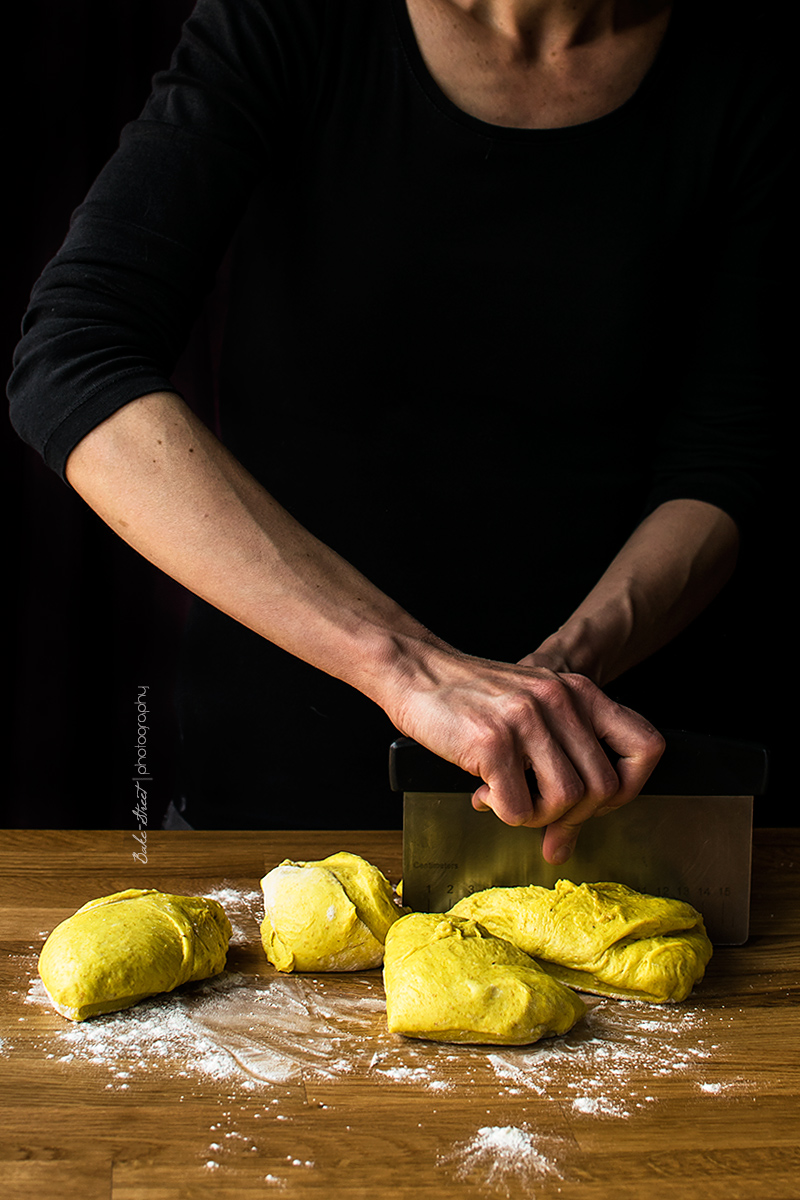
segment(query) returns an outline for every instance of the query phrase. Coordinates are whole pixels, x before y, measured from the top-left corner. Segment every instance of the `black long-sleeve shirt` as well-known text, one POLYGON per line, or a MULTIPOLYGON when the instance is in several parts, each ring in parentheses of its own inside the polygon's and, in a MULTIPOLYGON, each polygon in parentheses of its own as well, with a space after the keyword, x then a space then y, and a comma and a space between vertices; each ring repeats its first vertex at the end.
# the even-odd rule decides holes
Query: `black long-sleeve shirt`
MULTIPOLYGON (((118 407, 148 392, 171 389, 170 372, 233 230, 239 239, 219 388, 223 438, 236 455, 294 515, 442 636, 472 653, 516 660, 565 619, 642 515, 667 499, 691 497, 715 503, 745 526, 757 503, 769 456, 770 406, 779 391, 771 339, 782 249, 780 189, 791 144, 781 74, 740 4, 677 0, 658 58, 633 97, 607 116, 575 127, 529 130, 492 126, 457 109, 429 76, 402 0, 199 0, 168 71, 156 77, 152 96, 76 214, 66 242, 35 288, 10 387, 15 426, 61 474, 74 444, 118 407)), ((186 740, 213 757, 214 731, 236 727, 234 741, 190 788, 212 807, 237 778, 231 759, 250 762, 241 780, 261 779, 263 728, 359 703, 342 690, 198 603, 187 650, 184 696, 186 740)))

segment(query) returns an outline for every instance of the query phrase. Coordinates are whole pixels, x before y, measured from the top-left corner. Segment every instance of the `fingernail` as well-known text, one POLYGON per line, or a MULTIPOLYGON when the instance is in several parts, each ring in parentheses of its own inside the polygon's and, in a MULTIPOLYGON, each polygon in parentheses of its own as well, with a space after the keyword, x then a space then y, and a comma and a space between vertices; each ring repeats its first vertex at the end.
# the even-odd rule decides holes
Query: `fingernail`
POLYGON ((564 863, 570 858, 572 851, 571 847, 567 846, 560 846, 552 853, 551 860, 552 865, 560 865, 564 863))

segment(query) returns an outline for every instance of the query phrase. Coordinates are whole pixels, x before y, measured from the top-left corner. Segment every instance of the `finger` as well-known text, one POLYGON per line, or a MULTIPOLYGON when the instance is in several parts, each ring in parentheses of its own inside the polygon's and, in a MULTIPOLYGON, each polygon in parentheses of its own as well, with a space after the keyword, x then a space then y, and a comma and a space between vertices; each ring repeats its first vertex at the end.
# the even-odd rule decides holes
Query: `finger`
MULTIPOLYGON (((560 748, 548 737, 546 745, 539 742, 531 759, 538 789, 532 794, 524 773, 525 762, 520 756, 515 767, 495 773, 473 794, 472 804, 478 810, 492 809, 506 824, 539 827, 548 825, 569 810, 583 798, 585 792, 584 785, 560 748)), ((597 797, 595 805, 601 802, 597 797)))
MULTIPOLYGON (((600 806, 615 802, 621 788, 621 780, 590 725, 585 723, 578 727, 563 724, 559 730, 562 752, 569 764, 574 775, 581 783, 580 793, 574 796, 573 804, 589 802, 593 812, 600 806)), ((552 810, 552 819, 557 819, 568 809, 565 804, 559 812, 557 803, 552 810)))
POLYGON ((490 806, 486 801, 489 795, 489 789, 486 785, 482 785, 472 796, 472 806, 478 811, 490 811, 490 806))
POLYGON ((586 800, 591 800, 591 811, 615 797, 620 789, 620 780, 594 732, 591 715, 581 701, 580 695, 575 693, 560 680, 555 680, 545 709, 547 724, 544 731, 534 734, 527 746, 542 801, 539 807, 544 824, 550 824, 575 805, 586 800))
POLYGON ((608 815, 634 800, 641 790, 640 776, 638 772, 633 783, 628 784, 622 772, 620 789, 614 797, 599 804, 595 797, 588 798, 568 811, 565 815, 548 825, 543 841, 542 852, 544 859, 553 865, 560 865, 568 861, 574 850, 584 822, 592 817, 608 815))
POLYGON ((550 824, 545 832, 542 849, 544 860, 554 865, 562 865, 573 853, 583 824, 593 816, 606 815, 624 806, 637 796, 663 752, 664 739, 652 725, 633 711, 609 702, 618 712, 610 715, 609 721, 604 725, 606 742, 620 753, 623 748, 627 748, 628 754, 622 754, 617 766, 621 786, 616 795, 598 804, 595 798, 588 796, 559 819, 550 824), (624 726, 623 739, 614 746, 614 738, 619 736, 624 726))
POLYGON ((591 811, 618 792, 619 781, 594 734, 588 716, 578 712, 569 690, 554 676, 545 697, 517 696, 513 718, 515 737, 500 744, 495 741, 486 745, 480 757, 479 773, 485 784, 474 793, 473 804, 479 811, 490 807, 507 823, 540 827, 552 823, 589 795, 592 800, 591 811), (522 772, 530 764, 536 779, 536 788, 531 795, 522 772))
POLYGON ((473 807, 479 811, 493 810, 504 823, 514 826, 540 824, 535 819, 533 802, 521 766, 518 772, 509 771, 503 776, 496 776, 492 784, 485 783, 473 793, 472 801, 473 807))
POLYGON ((542 856, 545 861, 554 866, 560 866, 567 862, 574 851, 582 825, 573 823, 563 823, 559 822, 546 827, 542 843, 542 856))
MULTIPOLYGON (((545 830, 542 846, 542 857, 552 865, 561 865, 569 859, 574 851, 582 828, 586 821, 598 814, 597 801, 592 798, 587 798, 567 812, 564 816, 550 824, 545 830)), ((608 811, 612 811, 609 805, 608 811)))
MULTIPOLYGON (((477 809, 490 808, 506 823, 514 825, 526 824, 537 827, 548 824, 580 800, 585 791, 583 783, 548 727, 540 700, 522 691, 507 702, 504 709, 506 730, 488 729, 475 746, 474 770, 484 782, 474 795, 473 803, 477 809), (532 796, 523 772, 532 765, 536 778, 538 791, 532 796)), ((554 679, 558 693, 567 690, 554 679)))
POLYGON ((639 794, 660 758, 666 745, 664 738, 652 724, 632 710, 617 704, 598 692, 593 708, 593 722, 597 733, 619 756, 616 766, 616 773, 619 779, 619 791, 609 802, 608 807, 612 809, 621 806, 639 794))

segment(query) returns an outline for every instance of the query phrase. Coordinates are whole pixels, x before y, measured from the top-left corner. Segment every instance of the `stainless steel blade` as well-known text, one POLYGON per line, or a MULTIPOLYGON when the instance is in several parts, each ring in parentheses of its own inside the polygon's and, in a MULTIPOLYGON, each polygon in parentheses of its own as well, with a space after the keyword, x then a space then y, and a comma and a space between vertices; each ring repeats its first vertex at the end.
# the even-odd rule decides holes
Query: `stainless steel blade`
POLYGON ((472 809, 470 793, 443 792, 405 792, 404 797, 404 853, 403 902, 416 911, 445 912, 463 896, 488 887, 533 884, 552 887, 560 877, 580 882, 616 881, 650 894, 665 895, 688 901, 702 913, 712 942, 739 946, 748 939, 749 920, 753 796, 642 796, 608 816, 588 821, 583 827, 576 851, 566 864, 553 868, 541 856, 542 830, 509 827, 491 813, 472 809))

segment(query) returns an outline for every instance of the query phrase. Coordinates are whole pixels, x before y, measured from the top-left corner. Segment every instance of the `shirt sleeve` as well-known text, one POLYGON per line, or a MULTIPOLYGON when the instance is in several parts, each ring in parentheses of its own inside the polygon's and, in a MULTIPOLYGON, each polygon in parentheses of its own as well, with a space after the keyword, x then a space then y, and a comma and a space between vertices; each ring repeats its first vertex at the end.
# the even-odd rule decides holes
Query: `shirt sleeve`
POLYGON ((35 285, 8 387, 13 427, 63 477, 69 452, 90 430, 123 405, 152 391, 174 390, 169 377, 254 187, 285 167, 303 117, 313 106, 318 29, 315 0, 200 0, 185 26, 169 70, 155 77, 153 91, 139 119, 124 128, 119 147, 74 215, 64 244, 35 285))
POLYGON ((646 513, 669 499, 698 498, 723 508, 744 531, 751 526, 764 501, 780 447, 776 435, 779 414, 786 409, 787 330, 786 298, 789 291, 791 230, 789 194, 796 153, 788 103, 778 73, 766 67, 751 72, 751 85, 726 118, 713 169, 714 183, 700 238, 709 266, 686 280, 687 305, 695 314, 694 348, 673 406, 661 428, 646 513))

